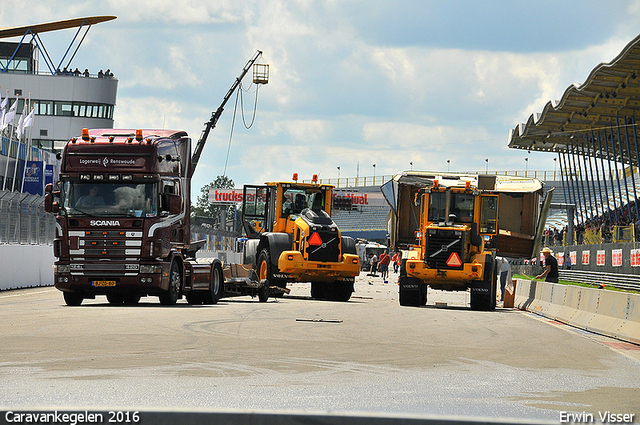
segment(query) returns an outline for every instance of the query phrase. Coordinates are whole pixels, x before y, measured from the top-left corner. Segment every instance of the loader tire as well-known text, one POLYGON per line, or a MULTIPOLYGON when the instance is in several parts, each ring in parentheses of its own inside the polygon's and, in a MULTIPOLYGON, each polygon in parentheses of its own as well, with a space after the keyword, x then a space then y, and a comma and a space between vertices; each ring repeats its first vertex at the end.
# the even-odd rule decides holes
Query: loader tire
POLYGON ((494 257, 487 255, 485 262, 484 278, 481 284, 477 287, 472 287, 471 289, 470 302, 472 310, 481 311, 493 311, 496 307, 496 293, 497 289, 496 274, 496 262, 494 257))

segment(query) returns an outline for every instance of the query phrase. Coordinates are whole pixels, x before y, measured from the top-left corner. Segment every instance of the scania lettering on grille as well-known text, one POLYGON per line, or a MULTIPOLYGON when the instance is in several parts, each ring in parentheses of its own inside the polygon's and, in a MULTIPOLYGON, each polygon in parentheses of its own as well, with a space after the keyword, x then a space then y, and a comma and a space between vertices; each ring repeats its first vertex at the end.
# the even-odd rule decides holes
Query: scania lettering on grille
POLYGON ((120 226, 120 222, 117 220, 91 220, 89 224, 91 225, 89 226, 120 226))

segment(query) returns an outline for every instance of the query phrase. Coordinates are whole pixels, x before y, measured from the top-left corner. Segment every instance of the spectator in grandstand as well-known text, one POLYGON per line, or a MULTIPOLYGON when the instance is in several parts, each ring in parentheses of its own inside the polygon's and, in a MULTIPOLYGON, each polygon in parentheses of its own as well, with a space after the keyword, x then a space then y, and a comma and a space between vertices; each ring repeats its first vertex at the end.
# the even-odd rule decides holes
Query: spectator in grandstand
POLYGON ((388 267, 391 261, 391 257, 388 252, 388 251, 385 250, 381 255, 379 261, 379 267, 381 274, 381 276, 385 284, 388 283, 388 267))
POLYGON ((548 282, 558 283, 559 274, 558 273, 558 265, 557 261, 548 247, 546 247, 541 251, 545 258, 544 263, 545 267, 545 271, 539 275, 536 276, 536 280, 537 279, 545 278, 545 281, 548 282))
POLYGON ((566 269, 570 270, 572 266, 572 262, 570 253, 566 253, 565 257, 564 258, 564 265, 566 269))

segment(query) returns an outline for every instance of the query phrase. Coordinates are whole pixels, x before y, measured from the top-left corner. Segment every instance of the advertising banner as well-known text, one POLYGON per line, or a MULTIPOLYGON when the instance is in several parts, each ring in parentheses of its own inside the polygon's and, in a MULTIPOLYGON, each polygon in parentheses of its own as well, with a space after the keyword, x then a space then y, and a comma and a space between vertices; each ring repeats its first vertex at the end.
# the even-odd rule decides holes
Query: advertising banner
POLYGON ((48 163, 45 167, 45 183, 44 181, 45 186, 48 184, 52 184, 54 181, 54 165, 48 163))
POLYGON ((44 176, 43 167, 43 161, 27 161, 26 165, 26 169, 24 177, 24 192, 37 195, 43 195, 43 180, 44 176))

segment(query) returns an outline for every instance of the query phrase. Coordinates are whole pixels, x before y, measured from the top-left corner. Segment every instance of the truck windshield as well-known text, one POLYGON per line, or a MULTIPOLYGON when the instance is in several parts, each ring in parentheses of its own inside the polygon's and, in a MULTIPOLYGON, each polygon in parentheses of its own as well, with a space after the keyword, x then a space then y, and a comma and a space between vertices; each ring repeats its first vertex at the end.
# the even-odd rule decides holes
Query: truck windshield
POLYGON ((472 194, 462 193, 440 192, 432 192, 429 197, 429 221, 434 222, 440 222, 447 221, 450 214, 455 215, 454 222, 460 222, 469 223, 473 221, 474 211, 474 197, 472 194), (449 207, 449 211, 447 211, 447 194, 450 198, 449 207))
POLYGON ((105 183, 70 181, 63 182, 61 197, 63 207, 69 216, 117 216, 140 217, 153 217, 158 215, 158 183, 105 183))
POLYGON ((429 208, 428 217, 429 221, 436 222, 441 222, 446 221, 446 198, 447 192, 432 192, 429 197, 429 208))
POLYGON ((474 196, 470 194, 462 193, 451 193, 451 202, 450 213, 457 217, 452 221, 458 222, 469 223, 473 221, 474 207, 474 196))
POLYGON ((283 195, 282 210, 283 216, 287 216, 291 214, 300 214, 304 208, 307 208, 308 204, 307 195, 304 189, 291 188, 284 191, 283 195))

